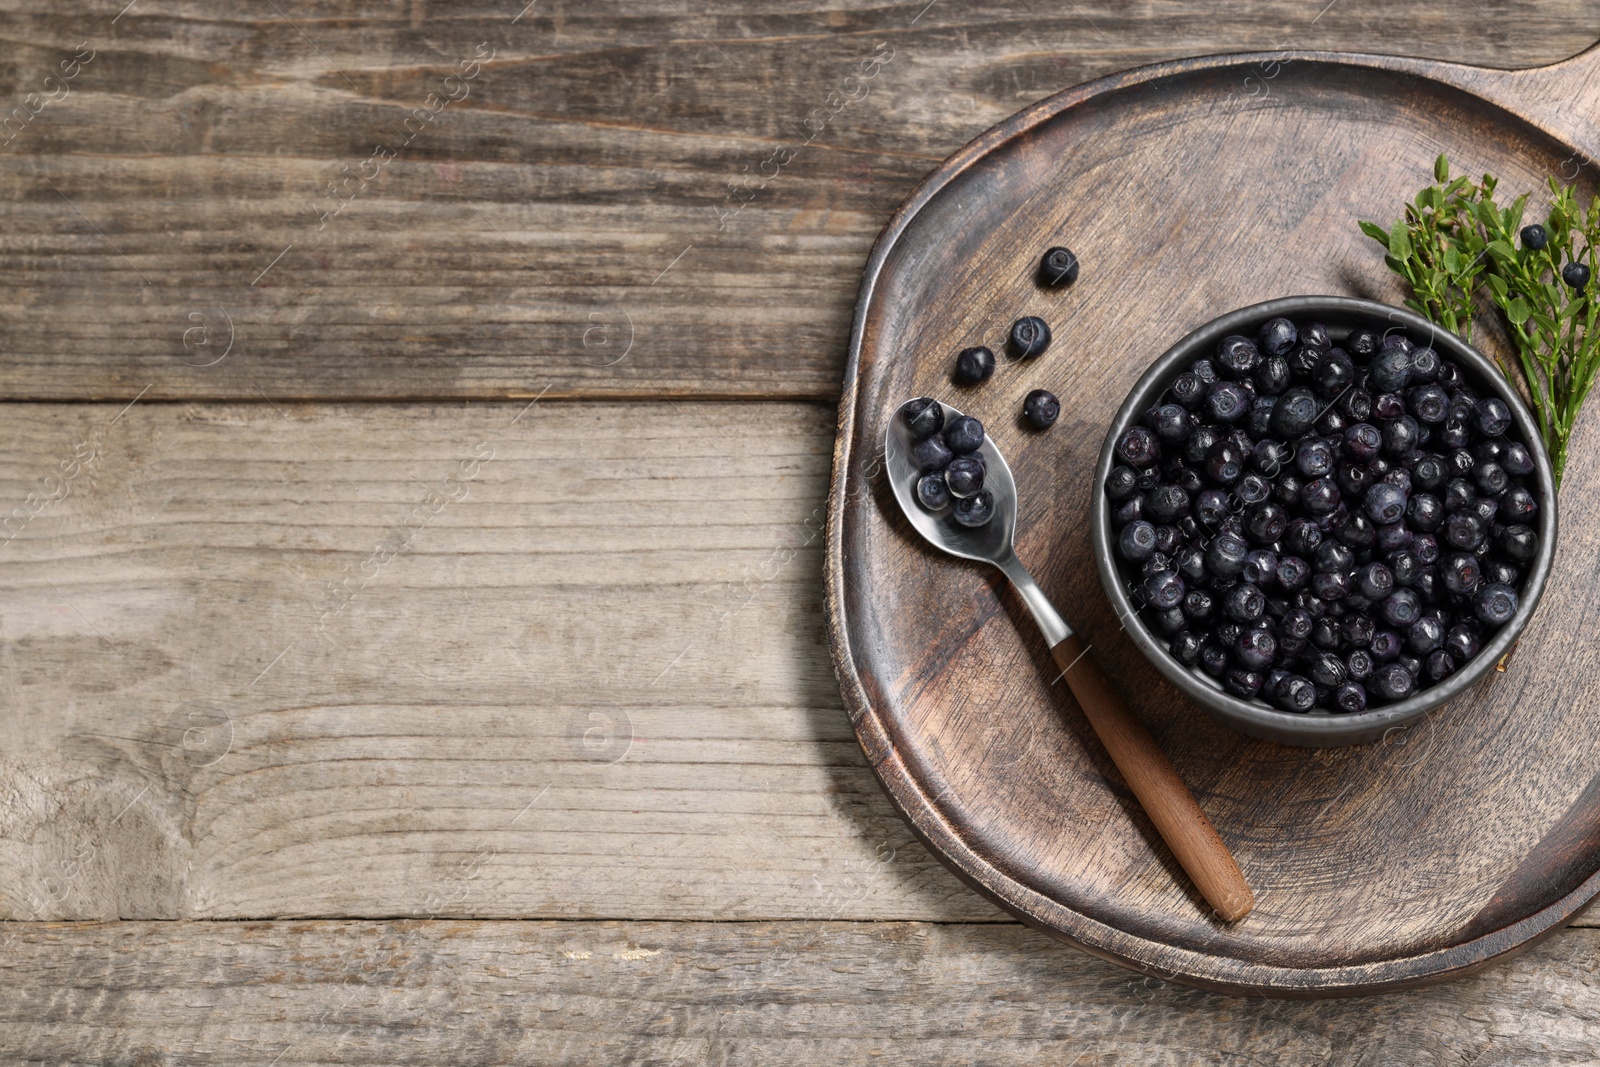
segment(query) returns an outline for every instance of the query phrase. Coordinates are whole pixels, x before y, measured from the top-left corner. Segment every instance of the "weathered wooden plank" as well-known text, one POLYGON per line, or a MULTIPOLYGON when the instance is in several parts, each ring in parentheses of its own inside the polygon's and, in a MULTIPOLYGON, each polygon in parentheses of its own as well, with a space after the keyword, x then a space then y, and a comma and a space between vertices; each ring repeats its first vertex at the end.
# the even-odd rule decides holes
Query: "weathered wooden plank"
POLYGON ((1188 54, 1256 48, 1410 51, 1508 67, 1550 62, 1588 46, 1594 33, 1576 0, 1448 10, 1422 1, 1313 10, 1288 0, 1222 7, 1197 3, 979 6, 919 1, 853 12, 800 3, 630 4, 284 5, 218 15, 207 5, 143 1, 127 11, 78 11, 31 0, 0 12, 0 118, 15 116, 0 132, 0 197, 10 204, 0 244, 0 395, 33 398, 213 397, 417 398, 549 395, 833 397, 838 385, 850 309, 867 249, 889 211, 939 158, 1028 101, 1116 68, 1188 54))
POLYGON ((1193 991, 1121 970, 1012 924, 437 922, 118 923, 100 926, 10 925, 0 957, 0 1055, 6 1062, 208 1064, 658 1063, 1038 1064, 1046 1042, 1060 1042, 1065 1061, 1082 1065, 1272 1064, 1405 1067, 1593 1064, 1600 1029, 1600 932, 1572 930, 1470 979, 1382 998, 1323 1002, 1242 1000, 1193 991))
POLYGON ((998 914, 915 845, 863 762, 828 665, 820 613, 820 523, 834 413, 822 404, 132 405, 8 405, 0 437, 0 553, 0 915, 16 918, 464 915, 526 917, 994 919, 998 914))

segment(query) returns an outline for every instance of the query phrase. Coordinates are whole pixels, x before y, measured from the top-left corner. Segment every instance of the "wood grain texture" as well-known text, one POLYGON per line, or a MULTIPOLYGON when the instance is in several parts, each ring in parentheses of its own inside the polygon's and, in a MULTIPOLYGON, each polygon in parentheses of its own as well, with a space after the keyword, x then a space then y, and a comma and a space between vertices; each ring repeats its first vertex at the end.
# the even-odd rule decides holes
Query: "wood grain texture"
MULTIPOLYGON (((1394 736, 1427 740, 1425 752, 1384 743, 1319 753, 1250 741, 1209 721, 1156 674, 1123 635, 1100 585, 1083 518, 1106 429, 1135 381, 1167 346, 1223 312, 1281 295, 1351 292, 1397 303, 1402 294, 1352 220, 1385 218, 1429 176, 1433 156, 1445 150, 1463 171, 1498 173, 1508 189, 1537 189, 1567 161, 1595 156, 1597 136, 1583 117, 1600 104, 1600 49, 1550 71, 1511 74, 1417 61, 1306 55, 1187 61, 1109 79, 1044 102, 969 145, 917 190, 874 250, 858 311, 836 455, 826 569, 835 660, 854 722, 875 769, 919 833, 970 880, 1019 915, 1097 952, 1216 988, 1374 989, 1460 974, 1569 919, 1600 890, 1600 853, 1588 828, 1600 745, 1600 690, 1590 626, 1597 594, 1586 579, 1600 564, 1600 473, 1580 460, 1566 482, 1556 568, 1511 668, 1394 736), (1018 553, 1168 753, 1257 892, 1249 919, 1224 928, 1198 902, 1141 811, 1117 809, 1126 789, 1048 667, 1048 655, 997 574, 931 553, 896 508, 874 467, 887 420, 907 397, 945 397, 992 428, 1019 485, 1018 553), (978 342, 1000 351, 1010 321, 1040 313, 1056 328, 1049 353, 1004 367, 981 389, 952 394, 951 355, 978 342), (1043 291, 1033 277, 1043 248, 1061 242, 1092 251, 1070 290, 1043 291), (1022 396, 1043 387, 1067 399, 1061 423, 1038 437, 1016 427, 1022 396), (1105 215, 1088 206, 1102 200, 1146 203, 1140 213, 1105 215), (1240 96, 1240 82, 1253 76, 1271 87, 1267 95, 1240 96), (1559 74, 1571 105, 1564 117, 1550 102, 1559 74)), ((1593 456, 1592 419, 1573 454, 1593 456)), ((1582 193, 1593 194, 1593 174, 1574 165, 1582 193)))
MULTIPOLYGON (((899 4, 854 11, 800 3, 537 4, 374 3, 211 6, 172 0, 95 8, 17 0, 0 13, 0 123, 86 40, 96 51, 66 97, 0 134, 0 397, 114 400, 110 405, 5 405, 0 455, 0 913, 12 917, 370 915, 416 922, 1 924, 0 1060, 56 1063, 603 1062, 1038 1062, 1052 1041, 1087 1063, 1581 1063, 1593 1058, 1594 933, 1566 934, 1481 977, 1376 1002, 1244 1004, 1135 977, 1009 924, 915 844, 864 766, 821 649, 818 537, 832 410, 773 402, 728 409, 684 397, 835 398, 863 259, 887 212, 940 160, 985 127, 1062 87, 1143 62, 1232 49, 1348 48, 1516 67, 1553 62, 1592 43, 1592 19, 1577 0, 1480 5, 1251 3, 899 4), (328 183, 348 179, 483 41, 496 57, 327 227, 328 183), (756 173, 880 40, 895 59, 720 230, 756 173), (512 405, 299 405, 289 399, 454 399, 629 397, 657 403, 556 406, 555 434, 512 405), (789 923, 458 922, 443 915, 803 920, 789 923), (832 918, 961 920, 963 926, 825 922, 832 918), (253 401, 148 407, 157 399, 253 401)), ((1593 787, 1537 848, 1578 865, 1595 846, 1593 787)), ((1431 751, 1421 736, 1386 753, 1404 763, 1431 751)))
POLYGON ((1128 973, 1013 924, 440 922, 123 923, 106 926, 26 925, 7 929, 0 959, 0 1056, 6 1063, 248 1065, 501 1063, 536 1064, 879 1064, 925 1067, 964 1064, 1035 1065, 1048 1056, 1096 1066, 1282 1064, 1297 1067, 1508 1067, 1593 1064, 1600 1030, 1600 931, 1570 931, 1491 974, 1436 989, 1341 1002, 1253 1001, 1217 996, 1128 973))
POLYGON ((1406 53, 1507 67, 1550 63, 1591 44, 1594 30, 1579 0, 1508 2, 1446 10, 1433 3, 1336 4, 1318 12, 1299 2, 1016 5, 909 2, 854 11, 812 3, 610 4, 472 4, 259 5, 220 15, 211 5, 144 0, 123 13, 25 0, 0 11, 0 114, 24 112, 0 133, 0 199, 8 204, 0 249, 0 395, 31 398, 183 398, 401 398, 549 395, 836 397, 862 260, 889 212, 941 158, 1021 106, 1092 77, 1155 60, 1220 51, 1325 48, 1406 53), (94 55, 70 82, 45 82, 83 43, 94 55), (865 81, 847 82, 872 55, 888 56, 865 81), (447 86, 446 78, 490 52, 473 77, 447 86))
POLYGON ((995 919, 997 914, 918 847, 864 765, 828 666, 820 614, 820 520, 833 413, 822 405, 441 404, 433 406, 138 404, 119 416, 117 405, 8 405, 0 427, 0 875, 6 918, 408 916, 995 919), (69 478, 58 467, 77 450, 89 455, 69 478))

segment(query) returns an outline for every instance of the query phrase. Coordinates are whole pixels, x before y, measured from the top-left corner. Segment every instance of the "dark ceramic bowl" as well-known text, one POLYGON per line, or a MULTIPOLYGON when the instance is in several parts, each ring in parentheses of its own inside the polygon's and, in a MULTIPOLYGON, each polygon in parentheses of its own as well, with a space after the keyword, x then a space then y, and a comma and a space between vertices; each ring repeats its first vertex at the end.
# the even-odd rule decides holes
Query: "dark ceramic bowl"
POLYGON ((1173 684, 1216 719, 1247 734, 1292 746, 1335 746, 1378 740, 1388 731, 1442 705, 1477 683, 1515 642, 1539 603, 1549 574, 1556 543, 1557 517, 1552 469, 1534 419, 1494 363, 1461 340, 1410 311, 1365 300, 1328 296, 1299 296, 1274 300, 1235 310, 1195 330, 1163 354, 1139 380, 1113 420, 1102 449, 1093 484, 1091 537, 1101 579, 1118 617, 1126 620, 1126 631, 1152 664, 1173 684), (1479 654, 1443 682, 1424 688, 1406 700, 1353 715, 1318 710, 1303 714, 1281 711, 1259 700, 1234 697, 1201 671, 1184 666, 1169 653, 1166 641, 1149 628, 1128 594, 1114 554, 1109 502, 1102 488, 1114 461, 1114 442, 1193 360, 1213 355, 1218 341, 1232 333, 1253 337, 1259 324, 1278 316, 1325 323, 1336 345, 1359 326, 1387 333, 1402 330, 1416 343, 1431 345, 1441 356, 1455 361, 1481 395, 1501 396, 1513 413, 1515 436, 1526 444, 1537 465, 1529 485, 1539 503, 1538 522, 1539 549, 1522 586, 1517 614, 1485 643, 1479 654))

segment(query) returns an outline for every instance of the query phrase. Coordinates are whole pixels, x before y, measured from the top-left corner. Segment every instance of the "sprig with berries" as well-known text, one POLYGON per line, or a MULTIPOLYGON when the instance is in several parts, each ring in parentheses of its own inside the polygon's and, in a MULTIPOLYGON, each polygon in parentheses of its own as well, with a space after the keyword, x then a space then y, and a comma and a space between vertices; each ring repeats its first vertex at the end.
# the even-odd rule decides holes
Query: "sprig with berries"
POLYGON ((1521 385, 1531 401, 1559 484, 1567 461, 1568 444, 1580 410, 1600 369, 1600 306, 1596 299, 1596 245, 1600 243, 1600 197, 1579 206, 1571 187, 1552 177, 1547 180, 1552 197, 1546 224, 1521 225, 1527 193, 1502 208, 1495 200, 1496 178, 1487 174, 1478 182, 1465 177, 1450 178, 1447 158, 1441 154, 1434 164, 1436 184, 1423 188, 1389 229, 1363 220, 1360 229, 1387 249, 1386 264, 1406 281, 1412 293, 1406 305, 1469 341, 1473 314, 1482 296, 1498 310, 1515 349, 1516 367, 1500 364, 1508 379, 1521 385))

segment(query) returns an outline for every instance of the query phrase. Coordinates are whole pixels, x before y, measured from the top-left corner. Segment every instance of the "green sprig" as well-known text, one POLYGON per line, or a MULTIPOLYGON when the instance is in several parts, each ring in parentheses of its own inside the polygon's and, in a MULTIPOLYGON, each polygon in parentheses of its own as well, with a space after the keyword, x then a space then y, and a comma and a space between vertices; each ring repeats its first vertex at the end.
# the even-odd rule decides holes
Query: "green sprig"
POLYGON ((1550 177, 1551 206, 1546 224, 1547 242, 1541 249, 1528 248, 1519 241, 1527 194, 1503 208, 1495 202, 1496 178, 1487 174, 1477 183, 1465 177, 1450 178, 1447 158, 1440 154, 1434 165, 1436 184, 1423 188, 1389 229, 1363 220, 1360 229, 1387 249, 1386 264, 1408 283, 1411 294, 1405 304, 1468 341, 1480 294, 1500 312, 1515 351, 1515 367, 1501 363, 1501 370, 1530 398, 1559 485, 1567 461, 1568 443, 1580 410, 1600 369, 1600 304, 1595 297, 1600 278, 1594 247, 1600 243, 1600 198, 1591 198, 1586 207, 1579 206, 1571 188, 1550 177), (1578 288, 1561 280, 1562 268, 1574 262, 1587 266, 1589 278, 1578 288))
MULTIPOLYGON (((1474 295, 1486 265, 1482 238, 1471 222, 1485 188, 1462 176, 1450 181, 1447 162, 1442 154, 1435 163, 1435 177, 1440 184, 1424 187, 1404 209, 1403 216, 1386 229, 1372 222, 1360 221, 1361 230, 1387 248, 1386 264, 1406 281, 1412 292, 1405 305, 1470 341, 1474 295)), ((1486 176, 1487 195, 1492 195, 1493 179, 1486 176)))

